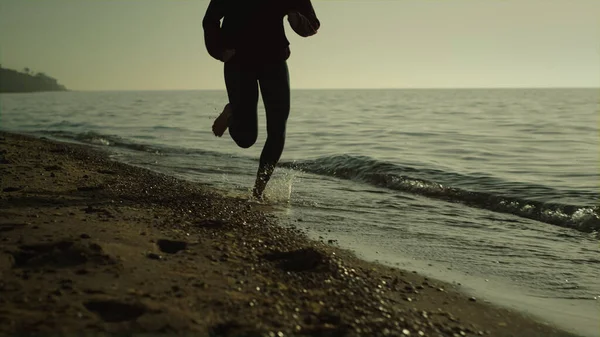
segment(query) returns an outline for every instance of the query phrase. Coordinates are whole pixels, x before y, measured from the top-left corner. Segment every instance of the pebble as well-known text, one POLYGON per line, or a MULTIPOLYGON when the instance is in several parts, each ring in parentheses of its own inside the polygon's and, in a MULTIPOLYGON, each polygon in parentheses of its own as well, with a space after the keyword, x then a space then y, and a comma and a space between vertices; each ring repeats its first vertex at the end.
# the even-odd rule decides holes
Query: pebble
POLYGON ((146 256, 151 259, 156 260, 162 260, 162 256, 155 253, 148 253, 146 256))

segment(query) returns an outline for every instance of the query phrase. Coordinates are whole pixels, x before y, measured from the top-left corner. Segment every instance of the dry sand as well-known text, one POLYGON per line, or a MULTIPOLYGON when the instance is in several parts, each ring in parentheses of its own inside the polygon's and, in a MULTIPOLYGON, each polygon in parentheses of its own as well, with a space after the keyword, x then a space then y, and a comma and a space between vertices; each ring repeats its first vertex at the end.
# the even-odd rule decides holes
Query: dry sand
POLYGON ((278 226, 272 218, 245 201, 226 198, 195 184, 112 161, 102 152, 87 147, 4 133, 0 133, 0 300, 0 335, 102 333, 129 335, 135 333, 190 334, 206 336, 377 335, 404 336, 570 336, 566 333, 515 312, 495 307, 455 291, 451 285, 413 273, 361 261, 348 252, 307 239, 300 231, 278 226))

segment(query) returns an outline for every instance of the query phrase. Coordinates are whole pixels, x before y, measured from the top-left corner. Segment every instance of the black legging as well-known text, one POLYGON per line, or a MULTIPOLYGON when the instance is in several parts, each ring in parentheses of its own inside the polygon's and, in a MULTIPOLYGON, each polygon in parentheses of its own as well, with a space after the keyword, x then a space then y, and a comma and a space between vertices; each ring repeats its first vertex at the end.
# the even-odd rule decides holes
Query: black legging
POLYGON ((228 96, 232 109, 232 115, 229 125, 229 133, 238 146, 245 148, 249 148, 256 142, 258 133, 258 120, 257 107, 259 95, 259 85, 266 112, 267 126, 267 139, 261 154, 259 167, 257 176, 266 184, 282 154, 285 142, 286 125, 290 110, 290 88, 288 67, 286 61, 260 65, 251 65, 235 63, 225 63, 224 73, 228 96))

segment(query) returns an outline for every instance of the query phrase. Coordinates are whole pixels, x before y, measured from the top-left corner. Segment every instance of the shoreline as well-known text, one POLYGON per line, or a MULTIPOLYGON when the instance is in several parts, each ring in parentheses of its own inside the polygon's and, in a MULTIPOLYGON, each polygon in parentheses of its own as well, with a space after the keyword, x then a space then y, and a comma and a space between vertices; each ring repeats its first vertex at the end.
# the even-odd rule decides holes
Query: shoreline
POLYGON ((105 153, 90 147, 0 132, 2 186, 0 190, 0 239, 3 249, 0 259, 0 334, 93 332, 98 333, 188 333, 225 336, 250 335, 371 335, 426 336, 478 335, 495 336, 575 336, 516 312, 484 303, 459 292, 453 285, 414 273, 360 260, 350 252, 311 240, 300 231, 279 226, 256 206, 240 200, 225 197, 196 184, 110 160, 105 153))

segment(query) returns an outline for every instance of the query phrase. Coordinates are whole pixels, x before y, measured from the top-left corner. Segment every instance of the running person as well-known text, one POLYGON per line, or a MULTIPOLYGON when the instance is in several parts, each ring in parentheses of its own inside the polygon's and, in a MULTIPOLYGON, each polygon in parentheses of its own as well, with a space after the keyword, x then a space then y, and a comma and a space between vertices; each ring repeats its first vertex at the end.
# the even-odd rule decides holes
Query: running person
POLYGON ((307 37, 316 34, 320 24, 310 0, 211 0, 203 20, 205 43, 208 52, 213 58, 224 62, 224 74, 229 102, 214 122, 212 129, 214 134, 220 138, 228 128, 232 139, 242 148, 249 148, 256 142, 258 131, 257 105, 260 91, 265 106, 267 122, 267 139, 261 154, 256 180, 253 190, 253 196, 261 200, 265 188, 283 151, 285 141, 286 125, 290 110, 290 86, 287 60, 290 55, 289 43, 284 32, 283 20, 286 15, 293 30, 300 36, 307 37))

